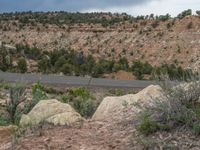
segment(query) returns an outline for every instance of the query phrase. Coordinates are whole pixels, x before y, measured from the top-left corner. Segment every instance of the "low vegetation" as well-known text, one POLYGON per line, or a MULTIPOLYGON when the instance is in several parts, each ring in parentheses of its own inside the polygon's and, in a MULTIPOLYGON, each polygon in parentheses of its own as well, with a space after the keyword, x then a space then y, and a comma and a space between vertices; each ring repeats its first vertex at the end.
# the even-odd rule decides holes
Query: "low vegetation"
POLYGON ((11 87, 10 90, 10 99, 6 104, 6 109, 10 116, 10 119, 12 123, 15 123, 19 120, 17 120, 18 118, 19 112, 20 114, 19 110, 17 110, 19 104, 23 102, 24 101, 25 101, 24 93, 25 89, 25 87, 23 86, 17 85, 15 85, 11 87))
POLYGON ((29 113, 36 104, 41 100, 49 99, 48 98, 46 92, 45 94, 45 89, 43 85, 42 84, 38 82, 39 83, 34 84, 32 87, 32 100, 30 102, 26 103, 24 108, 23 113, 25 114, 29 113))
POLYGON ((22 114, 26 114, 30 112, 35 105, 41 100, 47 99, 47 96, 44 91, 44 86, 39 83, 34 84, 32 87, 32 96, 30 102, 28 99, 27 101, 26 93, 26 91, 25 93, 27 87, 25 85, 15 84, 10 85, 1 83, 3 84, 1 85, 6 85, 1 87, 9 91, 9 98, 6 103, 5 108, 5 109, 8 114, 8 116, 6 115, 0 114, 0 125, 3 125, 14 124, 18 125, 22 114), (23 103, 25 105, 23 106, 18 106, 23 103))
POLYGON ((164 93, 163 91, 164 96, 157 99, 154 104, 149 108, 145 108, 141 116, 140 121, 141 119, 140 124, 138 128, 140 132, 146 135, 148 135, 155 132, 159 130, 163 131, 164 130, 170 130, 181 126, 182 127, 188 128, 193 130, 194 134, 199 135, 200 133, 200 105, 199 101, 200 93, 200 85, 199 81, 193 81, 186 84, 188 85, 184 84, 174 87, 166 86, 164 88, 164 93))
POLYGON ((72 107, 84 117, 87 118, 92 116, 97 107, 97 105, 95 99, 95 98, 90 92, 87 88, 81 87, 80 88, 76 88, 72 89, 66 94, 61 96, 61 100, 62 102, 70 104, 72 107))
POLYGON ((2 92, 9 91, 9 98, 6 103, 5 107, 0 105, 0 110, 4 110, 0 113, 0 125, 7 125, 12 124, 19 125, 19 124, 22 114, 28 114, 39 101, 48 99, 52 96, 53 98, 57 97, 61 102, 70 104, 74 109, 84 117, 86 118, 90 118, 93 114, 98 106, 98 101, 97 103, 96 99, 92 93, 86 88, 85 87, 73 88, 67 91, 63 92, 57 90, 52 88, 48 88, 40 83, 39 82, 32 85, 29 97, 27 97, 27 91, 28 87, 24 85, 16 84, 8 84, 2 83, 1 90, 2 92))
MULTIPOLYGON (((113 13, 96 13, 98 12, 92 13, 78 13, 80 12, 74 13, 66 12, 62 11, 50 12, 35 12, 30 11, 26 12, 6 13, 1 13, 0 16, 0 21, 5 21, 12 20, 15 22, 11 23, 15 26, 17 25, 16 20, 20 23, 21 28, 26 25, 30 25, 34 26, 38 23, 40 23, 44 25, 49 24, 55 24, 59 26, 67 24, 67 25, 80 24, 85 24, 83 23, 92 24, 100 24, 103 26, 110 26, 116 23, 124 22, 127 21, 132 22, 136 22, 140 20, 153 19, 161 21, 165 21, 170 19, 172 18, 169 14, 157 16, 153 14, 148 15, 144 16, 140 16, 134 17, 125 13, 121 13, 121 14, 117 13, 111 14, 113 13)), ((189 9, 182 12, 176 17, 175 18, 181 19, 187 16, 192 15, 192 11, 193 10, 189 9)), ((196 14, 199 15, 199 11, 196 11, 196 14)), ((7 30, 7 28, 4 29, 7 30)))
POLYGON ((185 80, 189 78, 195 74, 190 70, 184 69, 176 63, 177 64, 163 64, 157 67, 152 66, 147 62, 144 63, 140 61, 133 61, 131 66, 126 57, 122 57, 118 60, 109 60, 101 59, 97 62, 92 55, 85 56, 82 52, 77 52, 73 50, 69 49, 65 50, 65 49, 51 51, 51 52, 39 50, 38 48, 31 48, 27 46, 17 45, 17 49, 15 53, 10 53, 2 47, 1 49, 0 58, 2 58, 0 62, 1 66, 0 69, 3 71, 19 72, 23 73, 27 72, 27 68, 28 68, 27 64, 26 59, 32 59, 36 61, 38 65, 38 72, 47 73, 62 73, 66 75, 84 76, 101 77, 105 74, 116 72, 123 70, 128 72, 132 72, 135 77, 140 80, 145 79, 144 77, 147 75, 150 77, 147 79, 153 79, 157 76, 162 76, 163 74, 167 74, 171 80, 185 80), (13 66, 13 59, 19 59, 17 66, 13 66))

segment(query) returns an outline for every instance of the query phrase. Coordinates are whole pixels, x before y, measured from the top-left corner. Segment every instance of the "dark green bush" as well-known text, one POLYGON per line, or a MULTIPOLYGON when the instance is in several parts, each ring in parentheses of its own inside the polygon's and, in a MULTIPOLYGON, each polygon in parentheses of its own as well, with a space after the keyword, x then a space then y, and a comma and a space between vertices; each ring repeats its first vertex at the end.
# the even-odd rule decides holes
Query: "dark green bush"
POLYGON ((200 15, 200 11, 198 10, 197 9, 196 13, 199 17, 200 15))
POLYGON ((192 15, 192 11, 193 10, 189 9, 182 12, 183 13, 178 14, 177 18, 182 19, 187 16, 191 16, 192 15))
POLYGON ((44 55, 38 62, 38 68, 40 72, 47 73, 51 71, 51 64, 50 59, 48 55, 44 55))
POLYGON ((74 71, 74 66, 73 66, 70 64, 67 63, 63 65, 60 69, 60 71, 66 75, 72 75, 74 71))
MULTIPOLYGON (((101 59, 100 61, 94 59, 92 55, 85 56, 82 51, 80 53, 70 49, 68 50, 62 49, 49 52, 45 51, 41 52, 37 52, 39 50, 36 48, 29 48, 28 46, 24 46, 18 45, 17 48, 17 55, 21 53, 25 49, 36 51, 36 52, 29 52, 27 57, 35 59, 38 63, 38 72, 49 73, 62 73, 66 75, 86 76, 85 75, 96 77, 101 77, 105 74, 116 72, 121 70, 128 71, 132 71, 135 76, 140 80, 142 80, 146 74, 152 79, 158 76, 161 80, 163 74, 168 75, 171 80, 187 80, 190 76, 195 74, 190 70, 184 69, 177 65, 171 64, 162 64, 161 66, 155 67, 151 66, 148 62, 143 63, 139 61, 134 61, 131 67, 128 61, 125 57, 120 58, 118 61, 101 59)), ((7 62, 12 62, 12 57, 5 50, 5 54, 3 53, 2 59, 2 63, 0 58, 0 64, 2 64, 0 68, 4 71, 9 70, 15 71, 16 68, 12 68, 12 63, 7 62), (7 59, 4 59, 4 56, 6 56, 7 59)), ((27 71, 27 65, 24 59, 20 59, 19 62, 18 70, 23 73, 27 71)))
POLYGON ((11 120, 7 118, 0 114, 0 126, 5 126, 11 124, 11 120))
POLYGON ((17 67, 20 72, 20 73, 24 73, 27 72, 27 63, 25 59, 26 58, 21 58, 18 60, 17 67))
POLYGON ((150 64, 146 62, 147 63, 143 63, 139 61, 134 61, 132 66, 131 69, 133 73, 137 78, 138 79, 140 80, 143 79, 143 75, 146 74, 151 75, 153 70, 153 68, 150 64))
POLYGON ((0 70, 5 71, 6 71, 12 68, 12 57, 9 53, 4 47, 0 47, 0 70))

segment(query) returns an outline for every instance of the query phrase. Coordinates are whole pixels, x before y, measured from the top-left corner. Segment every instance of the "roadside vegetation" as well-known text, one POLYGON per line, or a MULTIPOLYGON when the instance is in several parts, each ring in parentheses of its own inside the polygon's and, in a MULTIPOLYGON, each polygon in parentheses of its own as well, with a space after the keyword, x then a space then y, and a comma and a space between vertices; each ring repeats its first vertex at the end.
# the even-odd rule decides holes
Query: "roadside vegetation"
POLYGON ((26 93, 27 86, 19 84, 8 84, 0 83, 2 84, 1 89, 5 89, 7 90, 9 94, 9 98, 7 99, 5 104, 1 109, 6 111, 6 113, 4 115, 0 113, 0 125, 4 125, 13 124, 18 125, 22 114, 26 114, 30 112, 35 105, 41 100, 47 99, 47 97, 44 91, 44 86, 39 83, 34 84, 32 87, 32 95, 31 100, 27 100, 26 93), (23 106, 19 106, 22 104, 23 104, 23 106), (5 115, 6 114, 8 115, 5 115))
POLYGON ((190 76, 195 74, 197 74, 188 69, 184 69, 177 64, 162 64, 156 67, 151 65, 147 62, 143 62, 136 60, 134 60, 131 65, 126 58, 122 57, 118 60, 111 60, 101 59, 97 62, 92 55, 85 55, 81 52, 77 52, 73 50, 69 49, 65 50, 65 49, 51 51, 51 52, 39 50, 38 48, 31 48, 27 46, 21 45, 17 45, 16 52, 10 52, 3 47, 1 48, 0 57, 0 68, 2 71, 19 72, 24 73, 28 71, 28 65, 26 60, 32 59, 37 62, 38 66, 36 67, 38 68, 37 72, 47 73, 62 73, 65 75, 82 76, 101 77, 105 74, 116 72, 123 70, 128 72, 132 72, 135 77, 140 80, 145 79, 145 75, 150 77, 147 79, 153 79, 158 76, 160 79, 163 74, 167 74, 171 80, 186 80, 190 78, 190 76), (18 59, 17 66, 12 63, 14 59, 18 59))
POLYGON ((10 124, 19 125, 19 124, 22 114, 28 114, 39 101, 48 99, 55 98, 59 99, 61 102, 70 104, 74 109, 84 117, 86 118, 90 118, 92 116, 96 109, 98 105, 98 103, 95 97, 88 88, 84 87, 74 88, 72 88, 64 92, 60 90, 60 91, 54 88, 52 88, 45 86, 38 82, 39 83, 36 83, 31 86, 27 86, 19 84, 11 84, 1 83, 0 91, 5 93, 7 92, 10 96, 8 98, 4 97, 1 98, 6 99, 7 99, 5 104, 1 105, 0 103, 0 125, 8 125, 10 124), (29 90, 29 94, 27 96, 27 90, 29 90))
POLYGON ((81 87, 79 88, 74 88, 72 89, 67 93, 61 96, 61 100, 62 102, 70 104, 74 109, 84 117, 87 118, 91 117, 95 111, 97 107, 97 103, 94 96, 93 96, 87 88, 81 87))

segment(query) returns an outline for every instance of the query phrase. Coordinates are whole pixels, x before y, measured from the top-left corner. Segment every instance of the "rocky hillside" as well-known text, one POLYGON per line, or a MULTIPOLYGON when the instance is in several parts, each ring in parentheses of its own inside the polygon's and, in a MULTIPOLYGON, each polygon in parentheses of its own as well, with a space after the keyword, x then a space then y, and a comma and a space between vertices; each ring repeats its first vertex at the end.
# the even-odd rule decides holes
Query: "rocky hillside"
MULTIPOLYGON (((131 62, 134 60, 148 61, 151 65, 159 65, 162 63, 175 63, 180 65, 185 68, 190 67, 196 70, 199 70, 199 58, 200 52, 199 47, 200 41, 200 18, 197 16, 187 16, 180 19, 176 18, 164 20, 164 21, 157 19, 142 19, 134 20, 124 16, 125 19, 119 19, 114 21, 108 25, 104 25, 101 21, 104 19, 97 20, 94 24, 92 21, 84 22, 79 22, 57 24, 53 22, 48 22, 35 21, 28 16, 27 17, 28 21, 21 20, 13 14, 11 17, 6 20, 1 17, 0 28, 0 39, 1 41, 11 45, 22 44, 27 44, 32 47, 37 47, 41 49, 51 51, 55 49, 70 48, 78 51, 82 51, 86 54, 92 54, 95 58, 118 59, 121 57, 126 57, 131 62)), ((109 18, 108 15, 101 14, 104 18, 109 18)))

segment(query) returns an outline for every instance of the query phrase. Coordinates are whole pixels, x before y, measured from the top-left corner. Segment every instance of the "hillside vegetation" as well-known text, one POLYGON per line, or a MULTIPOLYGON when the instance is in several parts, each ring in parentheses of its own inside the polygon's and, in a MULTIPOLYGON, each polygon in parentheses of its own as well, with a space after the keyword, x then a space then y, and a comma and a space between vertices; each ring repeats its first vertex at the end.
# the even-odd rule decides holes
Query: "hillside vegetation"
MULTIPOLYGON (((96 77, 111 73, 116 73, 121 70, 132 73, 139 79, 145 78, 149 80, 156 69, 152 73, 151 68, 168 68, 174 72, 185 72, 184 70, 191 70, 199 72, 199 61, 200 52, 199 47, 200 23, 199 10, 196 15, 192 15, 191 10, 187 10, 173 18, 168 14, 160 16, 153 15, 133 17, 126 14, 96 13, 78 13, 56 12, 46 12, 48 13, 38 12, 6 13, 0 14, 0 35, 1 45, 6 45, 7 49, 11 49, 11 53, 15 53, 12 60, 14 66, 20 66, 20 72, 42 72, 46 73, 51 72, 57 73, 61 72, 72 75, 88 75, 96 77), (55 65, 57 58, 52 61, 52 54, 62 56, 59 60, 59 69, 55 65), (134 65, 147 66, 144 72, 144 67, 138 68, 134 65), (80 58, 78 63, 73 61, 76 57, 80 58), (12 50, 13 46, 18 48, 12 50), (56 50, 59 54, 54 54, 56 50), (87 64, 83 63, 84 59, 87 64), (89 63, 92 66, 88 67, 89 63)), ((115 78, 115 74, 110 77, 115 78)), ((8 63, 9 57, 6 56, 8 63)), ((6 66, 7 70, 10 68, 6 66)))

